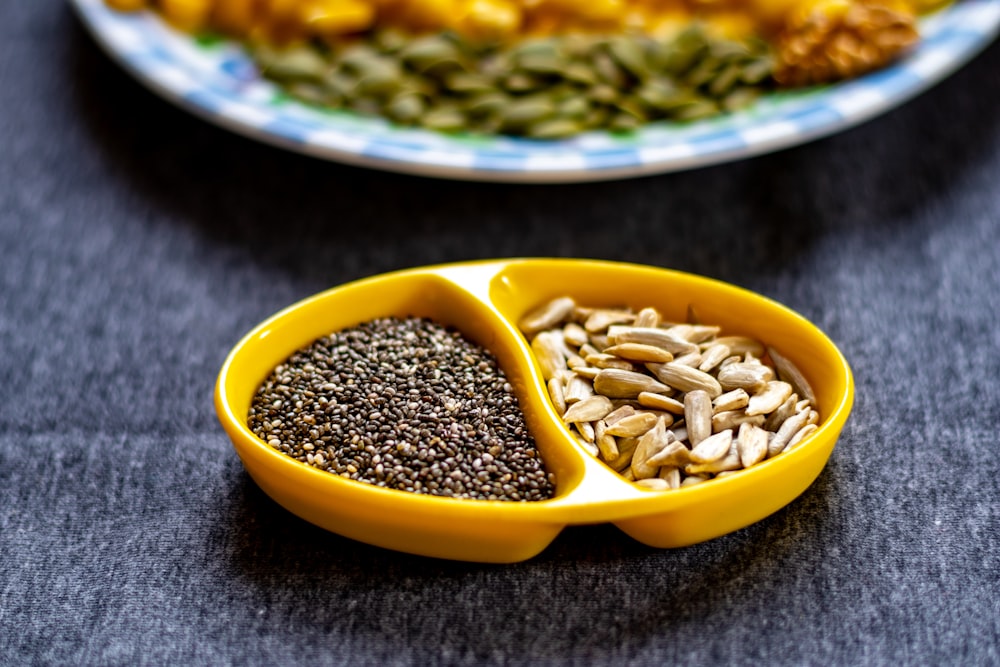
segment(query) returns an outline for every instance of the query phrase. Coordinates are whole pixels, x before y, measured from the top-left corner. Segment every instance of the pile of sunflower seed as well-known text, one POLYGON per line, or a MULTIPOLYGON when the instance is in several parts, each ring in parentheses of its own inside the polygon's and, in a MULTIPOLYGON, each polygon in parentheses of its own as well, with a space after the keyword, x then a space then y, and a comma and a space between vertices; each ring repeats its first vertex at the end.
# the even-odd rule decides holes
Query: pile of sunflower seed
POLYGON ((532 350, 545 379, 553 405, 581 446, 627 479, 650 489, 674 489, 729 475, 794 448, 818 428, 819 414, 814 408, 815 396, 808 382, 792 362, 755 339, 722 334, 718 326, 665 322, 654 308, 634 310, 579 307, 571 297, 561 297, 543 305, 523 318, 518 326, 530 340, 532 350))
POLYGON ((336 45, 308 44, 282 48, 265 45, 253 46, 251 53, 263 75, 280 83, 291 95, 320 106, 385 117, 398 124, 418 126, 438 131, 515 135, 541 139, 557 139, 596 129, 627 131, 656 120, 691 121, 746 107, 772 82, 773 60, 769 45, 760 40, 736 41, 713 36, 696 24, 666 40, 643 35, 592 36, 579 34, 526 40, 508 45, 475 45, 452 33, 411 37, 386 28, 358 40, 336 45))
POLYGON ((415 493, 489 500, 532 501, 550 498, 554 492, 554 480, 547 474, 517 399, 492 353, 456 332, 425 318, 381 318, 325 336, 281 363, 256 391, 247 419, 250 429, 273 448, 304 463, 352 480, 415 493))

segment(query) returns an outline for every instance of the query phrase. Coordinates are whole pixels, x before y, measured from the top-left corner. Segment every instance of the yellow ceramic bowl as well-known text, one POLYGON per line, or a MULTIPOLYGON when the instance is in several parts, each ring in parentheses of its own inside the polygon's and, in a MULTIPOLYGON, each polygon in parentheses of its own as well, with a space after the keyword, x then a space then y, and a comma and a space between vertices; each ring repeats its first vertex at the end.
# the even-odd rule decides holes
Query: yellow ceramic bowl
POLYGON ((639 541, 657 547, 681 547, 720 536, 760 520, 792 501, 814 481, 829 457, 853 403, 853 381, 847 361, 828 338, 805 318, 766 298, 728 284, 688 274, 637 265, 585 260, 515 259, 427 267, 381 275, 331 289, 289 307, 256 327, 231 351, 218 376, 215 398, 217 413, 250 475, 268 495, 297 516, 338 534, 386 548, 435 557, 486 562, 514 562, 530 558, 545 548, 566 525, 611 522, 639 541), (254 391, 279 363, 320 337, 376 317, 427 317, 454 327, 495 354, 515 390, 548 470, 556 475, 556 495, 550 500, 534 502, 467 500, 408 493, 348 480, 303 464, 271 448, 249 430, 246 420, 254 391), (543 380, 516 322, 528 311, 551 298, 570 294, 582 305, 655 306, 668 320, 683 321, 690 303, 705 323, 721 325, 725 334, 747 334, 775 347, 798 366, 814 388, 821 420, 818 430, 798 447, 732 476, 673 491, 648 491, 626 481, 578 446, 551 406, 543 380))

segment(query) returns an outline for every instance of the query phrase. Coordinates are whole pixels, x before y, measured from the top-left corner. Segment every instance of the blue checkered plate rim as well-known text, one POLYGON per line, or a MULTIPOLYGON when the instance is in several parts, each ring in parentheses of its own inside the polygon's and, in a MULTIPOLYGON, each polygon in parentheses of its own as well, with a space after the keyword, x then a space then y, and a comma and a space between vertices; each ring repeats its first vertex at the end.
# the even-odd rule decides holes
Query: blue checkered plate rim
POLYGON ((236 43, 201 39, 175 31, 150 12, 121 14, 108 9, 101 0, 70 0, 91 34, 114 59, 159 95, 217 124, 251 138, 306 154, 353 165, 436 177, 483 181, 560 182, 592 181, 670 172, 731 161, 786 148, 844 130, 895 107, 952 73, 995 39, 1000 25, 1000 0, 961 0, 922 20, 920 46, 896 64, 859 79, 830 86, 768 94, 744 111, 690 123, 653 123, 627 134, 592 132, 566 140, 544 141, 507 137, 457 136, 395 126, 381 119, 359 116, 347 111, 318 109, 291 99, 258 74, 246 53, 236 43))

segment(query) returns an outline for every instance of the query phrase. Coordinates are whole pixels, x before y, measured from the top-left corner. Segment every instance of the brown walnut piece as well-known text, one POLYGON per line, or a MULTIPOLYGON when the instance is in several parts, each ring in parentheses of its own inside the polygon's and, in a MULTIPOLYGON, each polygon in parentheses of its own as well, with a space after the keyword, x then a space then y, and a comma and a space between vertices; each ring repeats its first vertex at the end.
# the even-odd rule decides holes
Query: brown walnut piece
POLYGON ((774 78, 783 87, 796 87, 820 84, 856 77, 888 65, 919 40, 915 13, 908 6, 885 0, 855 0, 851 2, 832 0, 819 0, 807 3, 807 8, 791 16, 778 36, 775 45, 777 60, 774 78))

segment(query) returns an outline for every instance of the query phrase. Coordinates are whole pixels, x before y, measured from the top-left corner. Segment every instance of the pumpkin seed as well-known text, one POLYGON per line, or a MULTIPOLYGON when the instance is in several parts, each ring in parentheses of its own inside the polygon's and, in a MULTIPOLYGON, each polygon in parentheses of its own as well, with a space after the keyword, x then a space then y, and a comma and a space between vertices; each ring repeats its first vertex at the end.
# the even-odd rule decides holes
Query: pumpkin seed
POLYGON ((383 95, 399 92, 401 85, 401 73, 398 66, 394 63, 381 59, 366 62, 363 67, 357 69, 358 80, 356 90, 356 94, 367 95, 383 95))
POLYGON ((458 62, 460 54, 458 49, 453 43, 441 36, 433 35, 414 39, 400 51, 399 55, 403 62, 419 72, 427 72, 442 62, 458 62))
POLYGON ((381 112, 382 106, 381 101, 373 97, 360 96, 355 92, 348 102, 348 107, 362 115, 377 115, 381 112))
POLYGON ((672 101, 676 98, 678 91, 677 85, 666 79, 660 78, 646 81, 638 88, 635 94, 636 99, 649 108, 659 111, 666 111, 670 109, 672 101))
POLYGON ((410 43, 411 37, 402 31, 391 28, 387 28, 375 32, 373 35, 373 44, 380 52, 388 54, 393 54, 401 50, 410 43))
POLYGON ((428 64, 417 70, 429 78, 439 81, 443 81, 450 74, 460 71, 469 71, 470 65, 460 58, 445 58, 428 64))
POLYGON ((426 105, 423 96, 410 92, 405 92, 397 95, 390 101, 386 108, 387 113, 392 119, 405 124, 414 123, 425 113, 426 105))
POLYGON ((722 68, 712 78, 707 84, 707 91, 714 97, 724 97, 730 92, 737 83, 742 75, 743 67, 737 63, 732 63, 722 68))
POLYGON ((462 71, 457 71, 447 74, 444 79, 445 85, 449 91, 465 95, 472 95, 490 93, 495 92, 496 89, 490 79, 479 74, 462 71))
POLYGON ((356 77, 350 75, 338 68, 325 76, 323 82, 325 86, 328 90, 344 99, 347 104, 356 94, 357 81, 356 77))
POLYGON ((377 62, 383 58, 378 51, 370 45, 365 43, 356 43, 348 46, 337 53, 337 61, 340 67, 344 68, 349 71, 360 71, 365 69, 373 62, 377 62))
POLYGON ((562 55, 554 51, 543 53, 536 53, 523 56, 518 59, 517 64, 521 71, 531 74, 544 76, 560 74, 565 66, 565 60, 562 55))
POLYGON ((520 63, 527 59, 534 57, 561 57, 561 50, 557 42, 552 39, 535 39, 522 42, 511 50, 510 56, 516 63, 520 63))
POLYGON ((703 57, 708 50, 708 45, 704 34, 700 27, 694 26, 680 33, 675 39, 674 43, 669 47, 665 59, 664 70, 678 76, 683 75, 703 57))
POLYGON ((562 72, 563 78, 573 83, 588 87, 598 84, 599 80, 597 75, 593 68, 582 62, 575 61, 567 64, 562 72))
POLYGON ((628 76, 623 68, 617 64, 615 60, 605 51, 601 50, 594 53, 592 57, 592 62, 595 72, 601 81, 616 90, 621 90, 625 88, 628 83, 628 76))
POLYGON ((630 116, 635 122, 636 126, 647 122, 649 118, 644 109, 641 101, 636 97, 628 97, 626 98, 620 98, 614 105, 619 111, 622 116, 630 116))
POLYGON ((266 76, 281 80, 321 80, 330 66, 323 57, 313 49, 306 47, 295 47, 280 49, 269 46, 263 45, 254 50, 254 57, 266 76))
POLYGON ((612 85, 601 83, 588 88, 586 95, 592 101, 604 104, 610 104, 619 99, 620 94, 619 89, 612 85))
POLYGON ((288 91, 296 97, 308 103, 319 105, 335 105, 339 103, 336 94, 329 90, 324 86, 305 81, 296 81, 287 84, 288 91))
POLYGON ((513 99, 506 107, 501 110, 501 118, 504 127, 510 129, 524 128, 524 127, 541 121, 555 114, 555 106, 548 100, 536 97, 513 99))
POLYGON ((774 68, 773 60, 768 57, 761 57, 744 63, 741 72, 740 80, 747 85, 753 86, 761 83, 772 75, 774 68))
POLYGON ((721 107, 728 112, 733 112, 748 107, 756 101, 760 95, 759 91, 750 87, 738 87, 733 90, 724 97, 721 102, 721 107))
POLYGON ((668 39, 651 39, 646 46, 646 58, 649 68, 655 72, 663 72, 667 70, 673 46, 673 42, 668 39))
POLYGON ((585 128, 590 129, 599 129, 607 126, 611 113, 606 107, 598 107, 593 109, 583 118, 582 122, 585 128))
POLYGON ((481 118, 500 113, 509 103, 509 97, 499 92, 487 92, 470 98, 464 105, 465 110, 472 118, 481 118))
POLYGON ((699 104, 702 100, 697 94, 686 88, 678 88, 674 95, 659 102, 658 110, 668 117, 673 118, 675 114, 693 105, 699 104))
POLYGON ((461 111, 455 108, 438 107, 432 109, 422 116, 420 122, 425 127, 442 132, 457 132, 463 130, 467 125, 467 118, 461 111))
POLYGON ((513 46, 469 42, 452 33, 410 37, 395 29, 381 29, 343 46, 304 45, 286 48, 255 47, 253 56, 266 75, 287 85, 289 93, 310 103, 346 107, 363 113, 382 114, 401 124, 416 123, 446 131, 502 132, 549 140, 565 138, 594 128, 628 132, 652 120, 667 119, 684 122, 743 107, 751 103, 770 76, 774 63, 764 42, 711 39, 700 26, 694 26, 665 41, 631 34, 602 37, 580 34, 524 41, 513 46), (423 98, 403 97, 403 93, 420 93, 423 98), (556 107, 541 111, 542 104, 556 107))
MULTIPOLYGON (((556 112, 560 118, 570 120, 579 120, 585 117, 592 108, 586 99, 582 97, 572 97, 561 102, 558 106, 556 112)), ((581 127, 578 131, 583 131, 581 127)))
POLYGON ((619 66, 637 79, 644 80, 650 76, 650 70, 646 62, 644 51, 639 41, 628 37, 623 36, 611 39, 608 43, 608 52, 619 66))
POLYGON ((529 137, 539 139, 557 139, 569 137, 578 134, 583 131, 584 127, 580 122, 569 118, 556 118, 549 120, 544 120, 530 125, 525 133, 529 137))
POLYGON ((513 93, 524 93, 537 91, 546 87, 547 83, 544 78, 525 72, 513 72, 503 78, 503 87, 507 90, 513 93))
POLYGON ((629 114, 623 113, 619 113, 613 115, 608 125, 608 129, 613 132, 630 132, 636 130, 642 123, 639 119, 629 114))
POLYGON ((559 105, 573 99, 581 99, 581 92, 578 87, 568 83, 562 82, 558 82, 549 85, 543 92, 550 100, 559 105))
POLYGON ((720 61, 737 60, 745 58, 750 56, 750 50, 746 45, 736 41, 726 40, 716 40, 708 44, 708 51, 711 57, 720 61))
POLYGON ((715 103, 708 100, 699 100, 686 105, 672 112, 672 118, 679 121, 693 121, 718 115, 719 109, 715 103))

